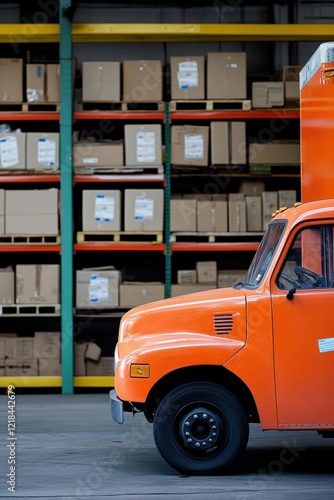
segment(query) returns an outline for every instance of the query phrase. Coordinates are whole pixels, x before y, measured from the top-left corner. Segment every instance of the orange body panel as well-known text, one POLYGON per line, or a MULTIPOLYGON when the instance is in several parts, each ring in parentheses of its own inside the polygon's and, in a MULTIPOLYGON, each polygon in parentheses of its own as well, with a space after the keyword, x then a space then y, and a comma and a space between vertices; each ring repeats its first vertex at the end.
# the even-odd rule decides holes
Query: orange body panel
POLYGON ((306 79, 300 91, 300 122, 301 144, 301 196, 302 202, 333 198, 334 194, 334 157, 333 153, 334 135, 334 72, 334 55, 333 61, 321 62, 320 51, 316 51, 320 59, 312 64, 309 62, 311 77, 307 77, 308 66, 303 69, 306 79), (316 70, 314 75, 312 69, 316 70))
POLYGON ((334 335, 332 328, 331 308, 334 301, 334 288, 298 289, 291 300, 287 300, 287 289, 278 288, 277 276, 285 261, 287 254, 298 232, 306 228, 311 239, 296 246, 301 250, 303 263, 307 263, 307 253, 309 248, 313 270, 320 270, 319 263, 313 262, 317 253, 321 255, 319 242, 315 238, 313 228, 320 224, 334 225, 334 199, 303 204, 278 214, 273 220, 284 223, 284 231, 261 284, 253 289, 244 286, 240 289, 231 288, 211 290, 147 304, 133 309, 123 316, 120 327, 117 353, 119 360, 116 371, 115 384, 117 393, 120 399, 134 403, 145 403, 151 389, 166 375, 181 368, 198 366, 198 381, 204 365, 222 366, 238 377, 248 388, 253 396, 263 429, 334 429, 334 403, 332 386, 334 377, 334 335), (215 318, 228 314, 233 320, 233 328, 226 334, 219 334, 215 328, 215 318), (130 378, 130 366, 134 363, 150 365, 150 376, 146 378, 130 378), (333 343, 333 347, 324 352, 320 350, 319 343, 320 338, 333 343))

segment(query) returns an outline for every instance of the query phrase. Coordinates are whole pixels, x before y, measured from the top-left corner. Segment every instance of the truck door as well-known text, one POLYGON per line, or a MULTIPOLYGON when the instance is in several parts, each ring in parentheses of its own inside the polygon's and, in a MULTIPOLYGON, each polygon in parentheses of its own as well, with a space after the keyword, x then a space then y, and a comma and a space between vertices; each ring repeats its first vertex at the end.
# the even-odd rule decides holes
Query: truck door
POLYGON ((325 428, 334 429, 334 270, 333 247, 333 225, 308 225, 298 231, 291 242, 284 261, 278 268, 271 282, 275 379, 277 404, 278 428, 284 429, 305 427, 309 429, 325 428))

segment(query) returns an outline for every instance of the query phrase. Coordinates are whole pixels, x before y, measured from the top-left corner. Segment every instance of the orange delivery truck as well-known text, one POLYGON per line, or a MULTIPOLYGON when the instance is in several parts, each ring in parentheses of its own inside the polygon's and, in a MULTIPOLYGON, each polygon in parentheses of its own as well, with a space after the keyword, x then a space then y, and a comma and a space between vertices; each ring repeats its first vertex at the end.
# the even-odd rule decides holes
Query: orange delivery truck
MULTIPOLYGON (((112 418, 120 424, 124 421, 124 412, 143 412, 147 420, 152 423, 155 442, 160 453, 170 466, 183 474, 204 475, 227 471, 237 462, 247 446, 250 423, 260 423, 262 430, 314 430, 324 437, 334 437, 334 330, 332 326, 332 308, 334 304, 334 199, 326 199, 331 191, 324 186, 320 199, 304 202, 302 185, 302 203, 292 208, 279 210, 273 217, 243 280, 232 288, 222 288, 175 297, 133 308, 122 317, 115 353, 115 389, 110 392, 112 418)), ((301 108, 305 94, 308 107, 313 108, 318 101, 317 86, 326 85, 325 93, 334 93, 334 44, 322 44, 300 74, 301 108)), ((313 145, 303 157, 303 135, 302 131, 302 174, 311 170, 307 157, 312 149, 312 162, 319 149, 313 145)), ((312 117, 310 109, 306 113, 307 134, 312 142, 312 117)), ((331 187, 334 181, 333 157, 328 165, 331 187)), ((324 127, 327 120, 315 119, 316 126, 324 127)), ((305 192, 311 197, 308 175, 305 192)), ((330 138, 332 146, 334 129, 332 120, 330 138)), ((315 138, 321 135, 318 129, 315 138)))

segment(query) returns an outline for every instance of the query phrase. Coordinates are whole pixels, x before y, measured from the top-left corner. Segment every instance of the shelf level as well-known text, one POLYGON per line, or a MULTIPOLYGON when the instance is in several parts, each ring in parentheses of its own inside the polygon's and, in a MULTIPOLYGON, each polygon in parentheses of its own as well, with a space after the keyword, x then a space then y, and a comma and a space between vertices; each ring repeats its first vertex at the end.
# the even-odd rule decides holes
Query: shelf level
POLYGON ((0 377, 0 387, 5 389, 8 385, 12 385, 16 388, 41 388, 62 387, 62 378, 59 376, 16 376, 10 377, 0 377))
POLYGON ((0 121, 55 121, 59 122, 60 118, 60 114, 57 112, 36 112, 6 111, 2 111, 0 106, 0 121))
MULTIPOLYGON (((13 377, 0 377, 0 388, 7 388, 8 385, 12 385, 16 388, 60 388, 62 385, 62 377, 58 376, 29 376, 25 377, 15 376, 13 377)), ((88 388, 91 387, 108 387, 112 388, 114 385, 114 376, 108 376, 92 377, 86 376, 84 377, 74 377, 74 387, 88 388)))
POLYGON ((334 24, 328 24, 237 24, 188 24, 184 23, 162 24, 138 24, 134 23, 128 24, 102 24, 73 24, 72 29, 73 43, 83 42, 87 43, 96 42, 203 42, 224 41, 228 42, 237 41, 247 42, 254 41, 331 41, 334 37, 334 24))
POLYGON ((81 377, 74 377, 74 387, 80 388, 99 387, 107 387, 111 388, 114 387, 114 377, 112 376, 85 376, 81 377))
POLYGON ((110 243, 75 243, 74 248, 75 252, 80 251, 154 251, 165 252, 165 244, 159 244, 151 243, 147 244, 145 243, 110 243))
POLYGON ((164 112, 156 111, 133 111, 129 112, 123 111, 78 111, 74 113, 74 121, 83 120, 123 120, 130 121, 134 120, 149 121, 155 120, 164 121, 165 116, 164 112))
POLYGON ((117 174, 113 175, 94 174, 90 175, 74 175, 74 184, 83 183, 113 183, 117 183, 122 182, 126 183, 128 182, 143 183, 141 182, 150 183, 154 183, 158 182, 163 184, 165 180, 164 174, 137 174, 139 175, 131 174, 117 174))
POLYGON ((175 111, 170 113, 170 121, 179 120, 204 120, 227 119, 300 119, 300 109, 262 109, 260 110, 239 110, 231 111, 227 110, 211 111, 175 111))
MULTIPOLYGON (((117 23, 113 24, 97 23, 72 24, 72 35, 74 43, 135 42, 203 42, 224 41, 228 42, 237 41, 247 42, 254 41, 314 41, 318 42, 331 41, 334 37, 334 24, 322 24, 219 24, 215 23, 207 24, 172 23, 168 24, 158 23, 117 23)), ((12 44, 33 43, 59 43, 60 37, 60 29, 59 24, 11 23, 13 24, 0 24, 0 43, 12 44)))
POLYGON ((28 175, 0 175, 0 184, 7 183, 60 183, 60 174, 48 174, 34 175, 36 174, 31 175, 27 174, 28 175))
POLYGON ((256 251, 260 243, 258 242, 245 242, 207 243, 196 243, 180 242, 176 242, 171 244, 171 252, 185 252, 198 251, 202 252, 211 251, 256 251))
POLYGON ((57 244, 55 245, 28 245, 10 244, 2 245, 0 242, 0 252, 30 252, 53 252, 60 253, 61 249, 61 246, 57 244))

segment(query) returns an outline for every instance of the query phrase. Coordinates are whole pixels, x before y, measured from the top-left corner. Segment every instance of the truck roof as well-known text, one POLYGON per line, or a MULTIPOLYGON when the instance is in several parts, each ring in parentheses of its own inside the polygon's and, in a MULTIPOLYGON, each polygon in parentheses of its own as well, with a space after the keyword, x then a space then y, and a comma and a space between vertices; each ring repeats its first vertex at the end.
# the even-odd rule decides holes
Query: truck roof
POLYGON ((273 214, 273 220, 289 220, 290 224, 294 225, 304 220, 315 220, 325 218, 334 218, 334 199, 328 199, 326 200, 320 200, 304 203, 296 204, 296 206, 289 208, 282 207, 282 208, 278 210, 276 214, 273 214))

